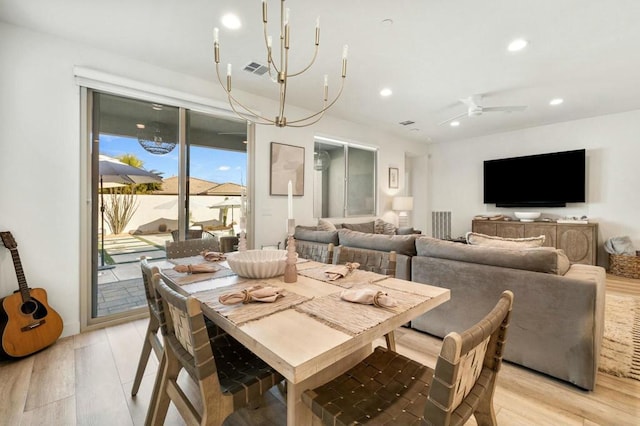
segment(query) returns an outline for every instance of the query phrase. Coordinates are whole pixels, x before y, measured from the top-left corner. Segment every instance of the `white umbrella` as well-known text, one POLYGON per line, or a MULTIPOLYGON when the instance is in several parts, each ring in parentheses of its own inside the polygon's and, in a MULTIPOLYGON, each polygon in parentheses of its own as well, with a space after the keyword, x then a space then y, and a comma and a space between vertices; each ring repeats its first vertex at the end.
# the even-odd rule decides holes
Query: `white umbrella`
POLYGON ((221 208, 221 210, 231 208, 232 218, 231 217, 233 223, 234 218, 233 209, 235 207, 241 207, 241 199, 238 197, 226 197, 223 201, 210 205, 209 208, 221 208))
POLYGON ((103 155, 99 155, 100 200, 101 221, 102 225, 101 240, 101 262, 100 269, 105 269, 104 260, 104 236, 105 232, 104 223, 104 203, 103 190, 106 182, 106 187, 110 187, 123 186, 129 184, 137 184, 161 182, 160 176, 150 172, 121 162, 114 158, 103 155))

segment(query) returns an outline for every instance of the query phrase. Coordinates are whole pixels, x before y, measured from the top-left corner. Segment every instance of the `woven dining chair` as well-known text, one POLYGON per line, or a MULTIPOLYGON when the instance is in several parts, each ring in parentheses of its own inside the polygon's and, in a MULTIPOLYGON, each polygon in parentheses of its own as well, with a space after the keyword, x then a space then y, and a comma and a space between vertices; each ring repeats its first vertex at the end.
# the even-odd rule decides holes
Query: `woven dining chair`
POLYGON ((334 244, 330 243, 328 244, 303 240, 296 240, 295 243, 296 252, 298 253, 298 257, 315 261, 327 264, 331 264, 333 262, 334 250, 334 244))
POLYGON ((165 248, 167 259, 171 259, 194 256, 198 255, 203 251, 220 251, 220 245, 217 238, 208 238, 204 239, 190 239, 182 241, 165 241, 165 248))
MULTIPOLYGON (((334 250, 333 264, 343 264, 356 262, 360 264, 359 269, 377 273, 391 277, 395 277, 397 260, 397 253, 394 251, 387 252, 367 249, 355 248, 340 245, 334 250)), ((395 340, 395 333, 392 331, 384 336, 389 350, 396 351, 395 340)))
POLYGON ((210 337, 205 326, 204 317, 199 302, 191 297, 186 297, 172 290, 155 274, 152 279, 162 319, 161 327, 165 343, 165 354, 155 384, 149 408, 148 419, 152 425, 163 425, 169 404, 172 401, 187 424, 220 425, 229 414, 243 407, 256 404, 265 392, 284 378, 258 357, 228 334, 210 337), (203 406, 202 412, 198 412, 177 381, 181 369, 186 370, 198 386, 203 406))
POLYGON ((146 332, 143 346, 131 392, 132 397, 136 395, 139 389, 150 355, 151 350, 153 350, 158 360, 162 358, 163 345, 158 333, 160 326, 160 316, 152 286, 152 276, 159 272, 157 267, 149 264, 146 258, 142 255, 140 264, 147 305, 149 312, 149 321, 146 332))
POLYGON ((463 425, 473 414, 478 425, 496 425, 493 398, 497 375, 501 366, 513 301, 513 292, 505 291, 489 314, 461 334, 451 332, 445 338, 434 370, 395 352, 378 346, 371 355, 344 374, 326 384, 302 393, 302 400, 325 425, 349 425, 369 423, 379 425, 463 425))

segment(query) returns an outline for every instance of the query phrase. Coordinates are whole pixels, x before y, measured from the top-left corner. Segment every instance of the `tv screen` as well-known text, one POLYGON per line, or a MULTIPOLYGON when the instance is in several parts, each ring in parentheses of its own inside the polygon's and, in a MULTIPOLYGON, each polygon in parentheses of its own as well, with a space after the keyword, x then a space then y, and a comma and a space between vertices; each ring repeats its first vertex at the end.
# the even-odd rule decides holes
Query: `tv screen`
POLYGON ((484 161, 484 204, 495 204, 499 207, 565 207, 566 203, 579 202, 585 202, 585 149, 519 157, 484 161))

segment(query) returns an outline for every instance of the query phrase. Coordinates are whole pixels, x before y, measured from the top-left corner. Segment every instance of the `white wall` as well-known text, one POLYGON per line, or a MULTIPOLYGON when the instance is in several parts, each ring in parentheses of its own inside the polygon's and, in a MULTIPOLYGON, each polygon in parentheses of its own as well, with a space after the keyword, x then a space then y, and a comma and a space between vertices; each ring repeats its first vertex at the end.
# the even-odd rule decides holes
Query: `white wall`
MULTIPOLYGON (((82 66, 194 95, 223 100, 222 91, 214 81, 205 81, 78 44, 0 23, 0 159, 0 230, 10 230, 17 240, 28 283, 34 287, 44 287, 48 292, 50 305, 60 313, 65 323, 64 336, 77 333, 80 327, 80 287, 88 284, 82 280, 80 258, 82 219, 80 213, 81 206, 91 202, 87 194, 80 194, 81 182, 80 166, 86 159, 81 157, 80 122, 80 91, 73 77, 73 66, 82 66)), ((390 197, 394 194, 386 186, 386 169, 391 165, 400 168, 400 176, 404 175, 404 151, 426 153, 426 146, 401 140, 368 127, 326 117, 317 126, 299 129, 256 126, 255 198, 252 206, 256 220, 255 229, 255 247, 281 240, 285 235, 286 197, 269 197, 269 142, 273 141, 306 147, 305 196, 293 199, 296 220, 303 224, 313 224, 313 137, 318 134, 380 147, 378 173, 381 177, 379 197, 379 211, 382 215, 390 209, 390 197)), ((18 287, 9 251, 0 248, 0 295, 6 295, 18 287)), ((250 96, 247 102, 265 111, 274 110, 271 102, 250 96)), ((294 109, 287 113, 290 121, 295 114, 294 109)))
POLYGON ((640 177, 640 110, 544 126, 455 142, 430 145, 429 152, 429 209, 434 210, 452 210, 452 236, 460 236, 471 229, 471 221, 474 215, 499 213, 512 215, 516 209, 507 209, 483 204, 482 170, 483 160, 585 148, 587 157, 587 203, 568 204, 566 208, 547 208, 539 209, 546 217, 577 216, 587 215, 591 220, 599 223, 599 243, 598 264, 606 265, 607 257, 601 246, 605 240, 614 236, 628 235, 640 251, 640 222, 637 217, 640 210, 640 191, 637 187, 640 177))

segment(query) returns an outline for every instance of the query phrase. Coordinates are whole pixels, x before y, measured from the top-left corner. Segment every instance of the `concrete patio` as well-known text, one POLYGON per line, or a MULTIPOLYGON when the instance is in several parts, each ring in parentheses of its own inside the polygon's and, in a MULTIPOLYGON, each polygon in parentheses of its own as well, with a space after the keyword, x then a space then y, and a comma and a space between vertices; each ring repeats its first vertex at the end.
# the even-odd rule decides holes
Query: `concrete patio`
POLYGON ((166 240, 171 240, 171 236, 169 233, 157 234, 136 236, 132 235, 105 236, 105 251, 107 256, 113 263, 109 269, 98 270, 97 313, 97 317, 118 313, 146 306, 146 301, 139 262, 141 256, 147 257, 151 262, 164 260, 166 256, 163 248, 166 240))

